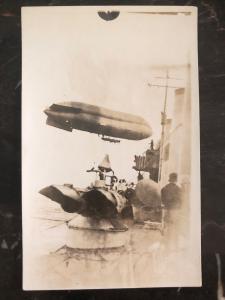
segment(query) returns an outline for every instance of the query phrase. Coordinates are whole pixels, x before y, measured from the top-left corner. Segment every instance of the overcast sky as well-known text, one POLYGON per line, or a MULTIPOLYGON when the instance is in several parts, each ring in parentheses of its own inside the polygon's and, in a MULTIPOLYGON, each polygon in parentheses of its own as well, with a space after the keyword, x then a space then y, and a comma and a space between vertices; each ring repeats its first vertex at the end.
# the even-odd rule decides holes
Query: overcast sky
MULTIPOLYGON (((80 101, 143 116, 153 129, 153 139, 159 139, 161 130, 160 121, 160 111, 162 111, 165 92, 165 88, 149 87, 148 83, 164 85, 166 81, 154 77, 165 76, 165 66, 169 67, 170 75, 184 80, 171 80, 170 85, 185 86, 185 73, 179 66, 183 66, 189 62, 189 55, 192 44, 191 33, 193 29, 193 21, 191 16, 182 15, 157 15, 128 13, 124 8, 118 18, 109 22, 100 19, 94 7, 88 12, 84 9, 73 7, 56 7, 52 8, 39 8, 31 9, 27 8, 23 10, 23 161, 23 172, 24 184, 29 195, 34 195, 40 188, 52 184, 72 183, 76 186, 85 187, 96 177, 92 174, 84 172, 89 168, 101 161, 108 152, 114 171, 118 177, 134 180, 137 174, 132 170, 134 154, 142 154, 148 146, 151 139, 136 141, 121 140, 120 144, 113 144, 102 141, 97 135, 75 130, 71 133, 46 125, 46 116, 42 110, 54 103, 65 101, 80 101)), ((172 111, 174 90, 169 88, 168 101, 168 116, 172 111)))

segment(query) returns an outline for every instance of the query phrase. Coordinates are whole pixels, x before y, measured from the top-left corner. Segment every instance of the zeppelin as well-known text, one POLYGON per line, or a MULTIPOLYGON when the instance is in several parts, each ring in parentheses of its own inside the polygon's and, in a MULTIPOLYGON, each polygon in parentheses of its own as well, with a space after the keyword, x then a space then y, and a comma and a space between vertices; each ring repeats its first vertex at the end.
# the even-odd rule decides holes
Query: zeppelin
POLYGON ((131 140, 141 140, 149 137, 153 134, 150 126, 142 117, 127 113, 112 110, 102 107, 79 102, 64 102, 62 103, 52 104, 49 108, 44 111, 48 117, 46 122, 48 125, 72 132, 73 129, 81 130, 100 135, 104 137, 106 136, 131 140))

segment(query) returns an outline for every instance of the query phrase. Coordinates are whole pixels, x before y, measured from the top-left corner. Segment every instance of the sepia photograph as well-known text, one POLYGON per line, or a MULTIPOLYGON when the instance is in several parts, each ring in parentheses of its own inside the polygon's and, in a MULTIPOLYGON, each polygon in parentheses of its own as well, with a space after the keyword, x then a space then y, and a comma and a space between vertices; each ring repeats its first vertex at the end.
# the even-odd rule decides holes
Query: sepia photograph
POLYGON ((201 287, 201 229, 200 186, 200 161, 197 21, 197 8, 188 6, 56 6, 52 7, 22 7, 22 205, 23 227, 23 290, 97 289, 161 287, 201 287))

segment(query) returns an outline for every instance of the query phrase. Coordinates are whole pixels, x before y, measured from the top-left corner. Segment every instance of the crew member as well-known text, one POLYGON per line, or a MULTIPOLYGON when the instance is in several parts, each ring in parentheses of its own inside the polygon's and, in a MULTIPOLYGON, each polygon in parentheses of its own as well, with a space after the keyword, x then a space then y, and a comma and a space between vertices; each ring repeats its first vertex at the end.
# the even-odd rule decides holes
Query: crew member
POLYGON ((169 176, 169 182, 166 186, 162 188, 161 193, 162 205, 163 203, 166 212, 165 217, 165 221, 169 223, 173 223, 177 217, 178 211, 180 210, 181 206, 181 189, 177 184, 178 177, 177 173, 171 173, 169 176))

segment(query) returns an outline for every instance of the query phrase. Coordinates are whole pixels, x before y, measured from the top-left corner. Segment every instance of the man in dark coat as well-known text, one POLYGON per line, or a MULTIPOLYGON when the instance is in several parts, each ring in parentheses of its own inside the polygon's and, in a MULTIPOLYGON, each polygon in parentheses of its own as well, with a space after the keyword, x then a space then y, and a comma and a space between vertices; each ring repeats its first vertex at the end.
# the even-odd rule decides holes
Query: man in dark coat
POLYGON ((177 184, 177 180, 178 178, 177 173, 171 173, 169 176, 169 182, 166 186, 162 188, 161 193, 162 204, 164 205, 165 209, 169 210, 174 209, 179 209, 181 206, 181 189, 177 184))
POLYGON ((164 220, 167 225, 166 228, 168 240, 168 246, 170 250, 172 250, 177 249, 179 242, 178 244, 180 234, 182 217, 181 211, 182 197, 182 192, 181 188, 177 185, 178 176, 177 173, 171 173, 169 176, 169 182, 166 186, 162 188, 161 193, 161 197, 162 203, 164 206, 165 211, 165 215, 164 220))
POLYGON ((161 198, 165 211, 165 215, 164 219, 166 224, 170 225, 171 232, 172 230, 173 232, 172 227, 174 227, 174 225, 176 229, 178 229, 181 217, 181 206, 182 192, 181 188, 177 185, 178 176, 177 173, 171 173, 169 176, 169 182, 166 186, 162 188, 161 193, 161 198))

